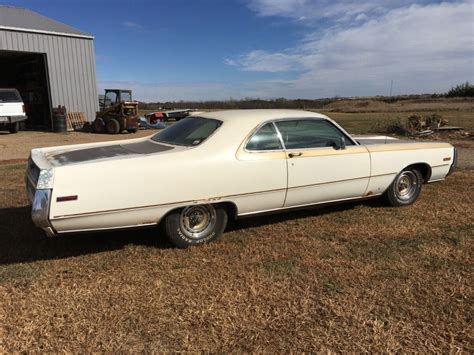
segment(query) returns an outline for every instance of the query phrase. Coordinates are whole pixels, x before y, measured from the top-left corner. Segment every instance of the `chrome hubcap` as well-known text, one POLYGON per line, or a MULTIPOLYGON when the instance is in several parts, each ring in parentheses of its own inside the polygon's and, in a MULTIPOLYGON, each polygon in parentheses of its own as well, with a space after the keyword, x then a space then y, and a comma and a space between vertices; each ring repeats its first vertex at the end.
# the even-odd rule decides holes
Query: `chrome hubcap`
POLYGON ((189 206, 183 209, 181 213, 180 220, 180 227, 183 233, 187 236, 191 238, 198 239, 208 235, 214 228, 216 221, 216 213, 214 207, 210 205, 198 205, 194 206, 189 206))
POLYGON ((400 174, 397 179, 395 186, 396 190, 396 194, 399 199, 404 201, 409 200, 414 196, 417 190, 417 178, 415 174, 411 171, 405 171, 400 174))

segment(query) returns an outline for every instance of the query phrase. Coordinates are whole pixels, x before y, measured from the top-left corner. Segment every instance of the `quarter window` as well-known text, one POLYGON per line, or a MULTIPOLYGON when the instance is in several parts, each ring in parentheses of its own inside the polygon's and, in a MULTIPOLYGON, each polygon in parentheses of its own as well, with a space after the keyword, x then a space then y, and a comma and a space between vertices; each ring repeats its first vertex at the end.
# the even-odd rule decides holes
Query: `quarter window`
POLYGON ((343 138, 345 141, 346 145, 353 145, 353 142, 346 137, 340 130, 328 121, 321 119, 305 119, 300 120, 294 120, 275 122, 281 134, 286 149, 318 148, 319 147, 329 147, 340 143, 343 138))
POLYGON ((252 151, 258 151, 281 150, 282 148, 281 143, 278 136, 276 131, 272 123, 268 123, 263 126, 255 133, 253 135, 247 143, 246 149, 252 151))
POLYGON ((156 142, 184 146, 196 146, 202 143, 208 138, 222 125, 222 121, 198 117, 194 116, 190 116, 176 123, 154 135, 151 139, 156 142))

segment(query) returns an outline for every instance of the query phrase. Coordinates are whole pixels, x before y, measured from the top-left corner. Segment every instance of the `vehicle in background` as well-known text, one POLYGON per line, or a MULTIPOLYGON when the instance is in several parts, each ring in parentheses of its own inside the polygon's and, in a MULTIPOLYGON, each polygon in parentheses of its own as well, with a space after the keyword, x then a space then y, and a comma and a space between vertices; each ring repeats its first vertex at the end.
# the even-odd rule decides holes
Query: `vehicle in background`
POLYGON ((5 88, 0 90, 0 128, 7 128, 10 133, 17 133, 19 129, 19 123, 27 119, 25 112, 25 107, 22 99, 17 89, 11 88, 5 88))
POLYGON ((96 113, 96 118, 93 123, 93 128, 95 132, 100 133, 117 134, 125 130, 131 133, 135 133, 138 129, 139 125, 138 106, 138 102, 132 99, 132 90, 110 89, 105 89, 105 95, 100 101, 100 111, 96 113))
POLYGON ((167 109, 161 109, 163 110, 147 113, 145 117, 149 123, 154 124, 157 119, 163 122, 167 122, 173 120, 178 121, 191 115, 193 115, 194 111, 193 109, 173 109, 175 110, 167 109))
POLYGON ((215 240, 223 232, 229 218, 315 205, 381 196, 392 206, 408 206, 417 200, 423 184, 444 180, 453 170, 456 164, 456 149, 448 143, 436 142, 403 141, 384 137, 370 137, 358 140, 352 137, 330 118, 319 113, 291 110, 242 110, 236 111, 207 112, 199 116, 190 116, 149 137, 127 140, 35 149, 31 153, 26 174, 28 196, 32 204, 32 220, 50 235, 97 230, 103 230, 162 225, 170 241, 180 248, 215 240), (159 181, 159 187, 136 183, 137 179, 159 181), (105 177, 114 177, 105 184, 96 184, 105 177))

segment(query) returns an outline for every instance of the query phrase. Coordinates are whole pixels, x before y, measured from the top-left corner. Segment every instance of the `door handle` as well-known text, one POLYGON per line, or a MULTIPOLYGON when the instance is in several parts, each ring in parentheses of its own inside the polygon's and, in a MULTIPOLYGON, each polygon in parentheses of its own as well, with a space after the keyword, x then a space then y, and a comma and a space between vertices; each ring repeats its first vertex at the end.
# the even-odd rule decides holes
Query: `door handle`
POLYGON ((303 154, 302 152, 299 152, 295 153, 290 153, 288 154, 289 158, 298 157, 303 155, 303 154))

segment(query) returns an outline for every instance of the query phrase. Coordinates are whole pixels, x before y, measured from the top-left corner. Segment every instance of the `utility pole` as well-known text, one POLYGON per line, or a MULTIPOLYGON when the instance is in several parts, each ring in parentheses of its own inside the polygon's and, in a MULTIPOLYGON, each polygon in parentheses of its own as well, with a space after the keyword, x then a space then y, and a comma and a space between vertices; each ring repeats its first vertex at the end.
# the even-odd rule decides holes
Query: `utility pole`
POLYGON ((390 93, 390 98, 392 96, 393 86, 393 79, 391 80, 390 93))

